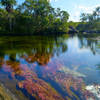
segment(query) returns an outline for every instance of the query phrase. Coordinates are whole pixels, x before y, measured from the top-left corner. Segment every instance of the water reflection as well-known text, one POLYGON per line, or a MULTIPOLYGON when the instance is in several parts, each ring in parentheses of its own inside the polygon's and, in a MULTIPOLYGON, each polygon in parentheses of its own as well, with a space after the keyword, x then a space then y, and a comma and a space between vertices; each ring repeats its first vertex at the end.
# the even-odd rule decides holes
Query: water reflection
POLYGON ((79 39, 80 43, 80 47, 81 49, 86 48, 90 49, 93 54, 96 55, 94 54, 99 53, 97 51, 97 47, 96 47, 98 43, 98 41, 96 40, 91 39, 87 38, 80 37, 79 39))
POLYGON ((99 85, 100 81, 97 69, 95 67, 100 61, 100 59, 99 61, 100 56, 97 50, 99 47, 98 41, 96 41, 84 38, 72 37, 69 38, 64 36, 65 37, 57 37, 59 38, 51 37, 43 37, 37 36, 35 37, 25 37, 21 38, 17 37, 13 37, 8 39, 8 37, 2 37, 0 40, 0 52, 1 52, 0 57, 0 72, 1 76, 0 77, 0 81, 4 83, 6 87, 10 89, 20 100, 88 100, 91 98, 94 100, 96 100, 96 96, 90 91, 86 89, 87 84, 92 84, 92 82, 97 82, 99 85))
POLYGON ((0 47, 1 48, 3 49, 0 49, 0 54, 1 52, 0 56, 3 57, 8 54, 10 59, 12 60, 16 60, 16 59, 21 57, 22 56, 26 58, 29 62, 33 62, 36 61, 41 64, 45 64, 49 62, 50 58, 55 55, 57 55, 57 56, 66 51, 67 51, 67 45, 64 43, 65 39, 66 38, 60 38, 62 37, 57 38, 53 37, 42 37, 37 36, 33 37, 22 37, 24 38, 18 37, 14 37, 6 39, 8 38, 6 37, 4 37, 0 39, 1 40, 0 47))

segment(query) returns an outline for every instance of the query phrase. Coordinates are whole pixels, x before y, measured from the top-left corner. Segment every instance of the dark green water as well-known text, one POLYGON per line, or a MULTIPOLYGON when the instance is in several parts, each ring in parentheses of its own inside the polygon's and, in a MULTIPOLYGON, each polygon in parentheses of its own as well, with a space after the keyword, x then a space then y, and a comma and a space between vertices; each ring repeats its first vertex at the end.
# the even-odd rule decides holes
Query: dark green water
MULTIPOLYGON (((0 37, 0 82, 13 93, 18 100, 100 100, 99 96, 91 90, 92 91, 88 90, 89 86, 95 86, 100 84, 100 39, 96 40, 96 38, 85 38, 83 37, 79 38, 78 36, 70 37, 66 36, 56 37, 46 37, 35 36, 31 37, 0 37)), ((100 94, 99 92, 98 95, 100 94)))

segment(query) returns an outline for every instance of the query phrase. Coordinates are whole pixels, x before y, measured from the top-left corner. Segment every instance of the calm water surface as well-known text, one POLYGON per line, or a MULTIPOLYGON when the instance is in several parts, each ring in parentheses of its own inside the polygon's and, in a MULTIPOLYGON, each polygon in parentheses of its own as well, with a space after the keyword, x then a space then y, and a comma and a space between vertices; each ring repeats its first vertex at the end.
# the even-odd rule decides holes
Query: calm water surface
POLYGON ((99 39, 98 41, 93 39, 87 38, 82 37, 80 38, 76 36, 72 37, 65 36, 54 38, 56 37, 44 37, 36 36, 32 37, 0 37, 0 82, 4 84, 6 88, 7 88, 15 95, 18 100, 100 100, 99 96, 98 96, 87 88, 89 88, 89 86, 95 86, 100 84, 100 43, 99 39))

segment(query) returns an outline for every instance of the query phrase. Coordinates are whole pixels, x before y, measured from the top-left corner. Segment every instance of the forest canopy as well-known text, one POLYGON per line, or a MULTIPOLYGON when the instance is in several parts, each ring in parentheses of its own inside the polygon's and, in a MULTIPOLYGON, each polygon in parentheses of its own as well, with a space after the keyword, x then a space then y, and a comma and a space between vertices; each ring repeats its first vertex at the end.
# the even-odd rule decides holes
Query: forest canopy
POLYGON ((16 35, 25 35, 42 34, 56 34, 60 32, 67 32, 68 30, 68 23, 69 15, 67 11, 64 11, 59 8, 56 9, 52 7, 49 1, 47 0, 25 0, 22 4, 18 5, 17 0, 0 0, 0 34, 7 35, 7 34, 16 35))

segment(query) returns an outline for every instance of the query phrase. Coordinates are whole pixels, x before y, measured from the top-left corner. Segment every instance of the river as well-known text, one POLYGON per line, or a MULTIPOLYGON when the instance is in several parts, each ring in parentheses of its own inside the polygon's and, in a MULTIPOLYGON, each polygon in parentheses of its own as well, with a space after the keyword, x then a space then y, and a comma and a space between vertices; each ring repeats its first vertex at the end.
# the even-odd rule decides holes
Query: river
POLYGON ((100 40, 95 38, 90 38, 74 36, 73 37, 65 35, 64 36, 54 37, 37 36, 27 37, 26 36, 22 37, 0 37, 0 81, 5 87, 11 91, 18 100, 100 100, 100 40))

